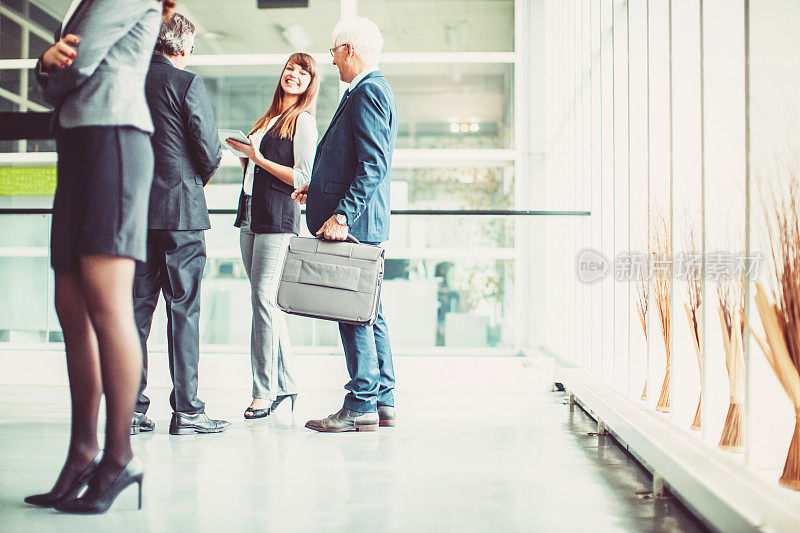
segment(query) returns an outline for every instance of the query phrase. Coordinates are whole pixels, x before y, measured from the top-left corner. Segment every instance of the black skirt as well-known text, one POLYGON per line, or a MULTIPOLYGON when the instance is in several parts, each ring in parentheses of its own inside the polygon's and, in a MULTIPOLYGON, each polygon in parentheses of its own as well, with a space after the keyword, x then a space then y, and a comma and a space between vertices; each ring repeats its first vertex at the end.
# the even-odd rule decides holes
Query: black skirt
POLYGON ((150 189, 152 184, 154 159, 149 135, 136 128, 125 126, 91 126, 58 130, 57 139, 58 164, 57 169, 57 185, 54 199, 51 232, 51 265, 56 273, 65 273, 76 270, 80 256, 97 254, 127 257, 143 261, 146 255, 147 221, 150 189))

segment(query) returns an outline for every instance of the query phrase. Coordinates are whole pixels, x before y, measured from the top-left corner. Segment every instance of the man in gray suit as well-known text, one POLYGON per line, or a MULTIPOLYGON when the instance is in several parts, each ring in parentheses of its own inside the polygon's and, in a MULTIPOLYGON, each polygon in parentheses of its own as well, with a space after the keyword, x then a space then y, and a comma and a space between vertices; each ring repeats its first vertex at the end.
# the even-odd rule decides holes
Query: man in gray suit
POLYGON ((195 27, 188 19, 176 13, 163 20, 145 83, 145 90, 154 125, 152 141, 155 159, 155 169, 148 218, 147 261, 137 265, 134 287, 134 311, 143 354, 143 369, 138 401, 131 425, 131 434, 154 430, 154 423, 145 416, 150 400, 143 394, 147 379, 147 342, 159 293, 163 293, 166 305, 169 364, 173 385, 170 401, 173 413, 169 431, 174 435, 222 432, 231 424, 225 421, 210 419, 205 413, 205 405, 197 396, 198 381, 200 286, 206 258, 204 231, 211 227, 203 189, 219 165, 222 157, 213 112, 201 78, 183 70, 193 47, 195 27))

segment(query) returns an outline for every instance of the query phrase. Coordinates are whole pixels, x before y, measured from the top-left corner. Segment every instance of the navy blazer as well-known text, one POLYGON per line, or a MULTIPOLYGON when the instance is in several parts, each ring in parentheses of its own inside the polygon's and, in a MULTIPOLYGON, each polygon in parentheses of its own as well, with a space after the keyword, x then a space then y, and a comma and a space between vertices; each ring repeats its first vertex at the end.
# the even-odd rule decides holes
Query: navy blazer
POLYGON ((306 215, 308 228, 313 236, 335 212, 347 215, 349 234, 363 242, 383 242, 389 239, 390 205, 390 173, 393 151, 398 130, 397 110, 392 90, 382 73, 375 71, 365 76, 343 99, 317 149, 308 192, 306 215))

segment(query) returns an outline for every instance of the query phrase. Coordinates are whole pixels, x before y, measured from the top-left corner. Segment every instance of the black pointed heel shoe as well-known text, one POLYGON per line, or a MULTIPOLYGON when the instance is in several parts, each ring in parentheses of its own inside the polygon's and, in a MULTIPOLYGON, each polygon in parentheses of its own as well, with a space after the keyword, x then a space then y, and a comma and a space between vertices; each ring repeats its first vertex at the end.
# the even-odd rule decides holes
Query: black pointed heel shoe
POLYGON ((87 484, 100 461, 99 454, 86 468, 70 486, 63 490, 58 492, 51 492, 29 496, 24 499, 25 503, 45 508, 53 507, 61 502, 74 499, 87 484))
POLYGON ((143 466, 140 460, 134 456, 114 481, 101 493, 87 497, 91 492, 91 480, 86 494, 79 498, 63 502, 55 506, 56 511, 72 514, 101 514, 107 511, 122 491, 134 483, 138 484, 138 509, 142 508, 142 496, 143 466))
POLYGON ((297 395, 295 392, 294 394, 282 395, 278 395, 269 408, 271 412, 274 412, 281 403, 287 398, 291 398, 291 409, 293 413, 295 405, 297 395))

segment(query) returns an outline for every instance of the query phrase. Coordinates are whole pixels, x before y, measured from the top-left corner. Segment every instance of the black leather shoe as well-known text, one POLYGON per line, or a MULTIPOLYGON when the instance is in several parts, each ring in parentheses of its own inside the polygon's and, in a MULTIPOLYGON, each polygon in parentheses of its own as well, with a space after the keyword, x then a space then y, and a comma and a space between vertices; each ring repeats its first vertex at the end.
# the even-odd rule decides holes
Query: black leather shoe
POLYGON ((143 464, 134 456, 114 481, 103 492, 93 493, 91 483, 85 494, 79 498, 65 501, 55 506, 56 511, 72 514, 101 514, 107 511, 122 491, 134 483, 138 483, 138 510, 142 505, 143 464))
POLYGON ((173 412, 169 430, 170 435, 185 435, 192 434, 217 433, 225 431, 230 425, 228 421, 210 419, 205 413, 191 414, 177 412, 173 412))
POLYGON ((377 431, 379 424, 379 418, 377 412, 367 413, 353 411, 343 407, 337 412, 323 419, 309 420, 305 425, 306 428, 321 432, 371 431, 377 431))
POLYGON ((382 427, 392 427, 396 426, 396 419, 395 408, 392 406, 378 406, 379 424, 382 427))
POLYGON ((64 490, 59 492, 51 492, 29 496, 24 499, 26 503, 46 508, 54 506, 62 502, 74 499, 86 485, 100 462, 99 454, 86 468, 71 485, 64 490))
POLYGON ((149 432, 155 430, 155 423, 151 420, 143 413, 134 412, 132 419, 131 426, 131 430, 130 434, 133 435, 137 434, 140 432, 149 432))

